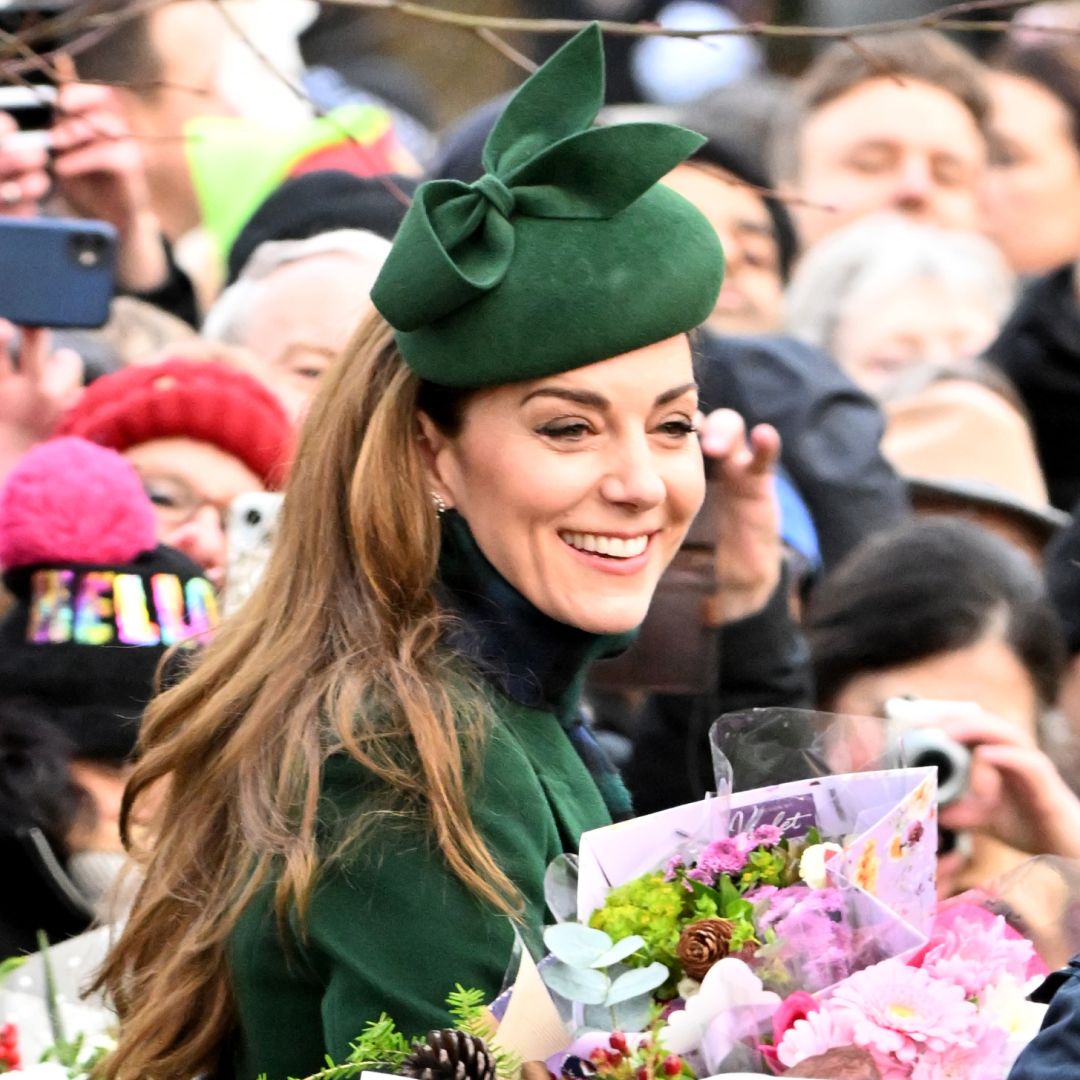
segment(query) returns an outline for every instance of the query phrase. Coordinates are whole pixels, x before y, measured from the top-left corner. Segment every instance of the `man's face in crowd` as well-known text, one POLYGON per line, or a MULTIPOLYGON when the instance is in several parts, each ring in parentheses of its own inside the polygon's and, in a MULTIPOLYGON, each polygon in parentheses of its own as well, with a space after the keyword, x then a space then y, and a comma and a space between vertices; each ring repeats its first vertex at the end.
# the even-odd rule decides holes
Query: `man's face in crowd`
POLYGON ((205 0, 185 0, 160 6, 148 15, 149 40, 160 69, 159 87, 120 88, 120 99, 128 125, 140 140, 146 172, 153 195, 184 203, 178 226, 171 215, 163 223, 166 232, 175 236, 198 222, 198 207, 189 171, 184 137, 188 122, 197 117, 234 115, 235 110, 223 99, 219 91, 224 37, 227 27, 220 12, 205 0))
POLYGON ((881 211, 894 211, 947 228, 978 229, 983 221, 979 193, 987 163, 987 143, 969 109, 951 93, 919 80, 898 81, 885 76, 866 80, 809 114, 799 133, 795 187, 798 200, 793 206, 804 250, 834 230, 862 216, 881 211))
POLYGON ((725 170, 697 162, 680 165, 665 177, 664 183, 692 203, 708 220, 721 240, 725 257, 725 271, 723 287, 707 326, 721 333, 748 334, 774 332, 780 327, 783 295, 779 250, 771 219, 763 199, 725 170))

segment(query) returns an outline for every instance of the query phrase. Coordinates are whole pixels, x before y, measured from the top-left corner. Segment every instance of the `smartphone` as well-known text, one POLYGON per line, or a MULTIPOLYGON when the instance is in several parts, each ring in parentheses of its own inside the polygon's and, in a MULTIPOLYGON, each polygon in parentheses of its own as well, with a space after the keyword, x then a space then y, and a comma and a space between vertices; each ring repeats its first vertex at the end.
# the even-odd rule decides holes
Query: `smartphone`
POLYGON ((51 218, 0 218, 0 317, 24 326, 64 328, 96 328, 106 323, 115 289, 116 259, 116 231, 109 223, 91 220, 51 218))
POLYGON ((225 616, 231 615, 242 606, 254 590, 262 576, 272 550, 284 497, 282 493, 266 492, 253 492, 240 495, 229 506, 226 527, 226 564, 223 607, 225 616))
POLYGON ((0 112, 6 113, 15 121, 18 130, 2 139, 4 149, 21 149, 33 145, 50 146, 50 130, 54 121, 57 91, 54 86, 47 84, 34 85, 0 86, 0 112))

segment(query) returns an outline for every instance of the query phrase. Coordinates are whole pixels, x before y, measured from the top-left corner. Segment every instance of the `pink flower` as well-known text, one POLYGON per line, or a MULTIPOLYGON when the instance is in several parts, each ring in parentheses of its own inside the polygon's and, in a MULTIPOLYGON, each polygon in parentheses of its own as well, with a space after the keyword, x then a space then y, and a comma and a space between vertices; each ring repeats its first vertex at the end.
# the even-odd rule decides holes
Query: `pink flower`
POLYGON ((778 1056, 777 1049, 787 1031, 799 1020, 820 1009, 820 1005, 812 995, 802 991, 795 991, 782 1002, 773 1015, 772 1022, 772 1044, 759 1044, 757 1048, 769 1065, 778 1074, 781 1070, 782 1066, 778 1056))
POLYGON ((939 1052, 926 1052, 919 1057, 911 1073, 912 1080, 1000 1080, 1007 1068, 1006 1051, 1007 1036, 1000 1028, 984 1026, 973 1045, 953 1045, 939 1052))
POLYGON ((808 1058, 816 1056, 834 1048, 850 1045, 852 1041, 852 1028, 848 1018, 825 1007, 811 1012, 793 1022, 776 1046, 776 1055, 782 1066, 791 1067, 808 1058))
POLYGON ((798 1020, 806 1018, 810 1013, 819 1011, 820 1006, 817 1000, 810 994, 803 991, 795 991, 784 999, 774 1014, 772 1020, 773 1041, 775 1045, 780 1043, 788 1029, 798 1020))
MULTIPOLYGON (((961 918, 976 922, 982 927, 1012 941, 1027 941, 1025 937, 1004 919, 998 923, 999 916, 987 905, 993 903, 993 899, 975 889, 940 904, 934 922, 934 935, 951 927, 956 920, 961 918)), ((1025 979, 1048 975, 1049 969, 1033 948, 1025 979)))
POLYGON ((684 863, 683 857, 681 853, 677 853, 670 858, 665 867, 664 880, 668 882, 674 880, 677 870, 683 867, 684 863))
POLYGON ((745 867, 749 853, 752 848, 748 846, 748 838, 744 835, 734 837, 722 838, 709 844, 702 853, 698 861, 699 868, 713 874, 734 874, 739 872, 745 867))
POLYGON ((856 973, 837 986, 828 1003, 829 1010, 841 1014, 852 1026, 854 1043, 873 1053, 893 1057, 900 1065, 912 1065, 921 1049, 941 1052, 954 1045, 972 1045, 971 1030, 976 1018, 976 1009, 959 986, 935 979, 927 972, 890 959, 856 973))
POLYGON ((1005 920, 997 914, 988 927, 980 921, 960 917, 952 920, 945 931, 935 931, 927 947, 921 950, 921 968, 935 977, 960 986, 967 997, 975 997, 1003 975, 1009 975, 1019 982, 1024 982, 1031 957, 1036 949, 1025 939, 1011 940, 1004 934, 1005 920))
POLYGON ((761 824, 750 834, 749 843, 752 848, 763 846, 772 847, 779 843, 783 834, 781 829, 775 825, 761 824))

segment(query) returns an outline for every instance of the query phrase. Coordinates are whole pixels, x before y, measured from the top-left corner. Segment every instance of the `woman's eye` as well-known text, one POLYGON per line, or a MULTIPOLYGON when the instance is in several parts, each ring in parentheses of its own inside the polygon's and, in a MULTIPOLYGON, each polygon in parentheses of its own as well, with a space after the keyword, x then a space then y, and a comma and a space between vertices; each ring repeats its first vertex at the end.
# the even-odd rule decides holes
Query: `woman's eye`
POLYGON ((175 509, 179 504, 179 499, 172 493, 166 491, 160 490, 147 489, 147 494, 152 504, 158 507, 166 509, 175 509))
POLYGON ((673 437, 684 438, 693 434, 698 430, 692 421, 685 419, 668 420, 660 425, 660 430, 665 434, 673 437))
POLYGON ((579 440, 587 436, 591 432, 588 424, 582 421, 560 421, 547 424, 539 428, 537 432, 546 437, 569 441, 579 440))

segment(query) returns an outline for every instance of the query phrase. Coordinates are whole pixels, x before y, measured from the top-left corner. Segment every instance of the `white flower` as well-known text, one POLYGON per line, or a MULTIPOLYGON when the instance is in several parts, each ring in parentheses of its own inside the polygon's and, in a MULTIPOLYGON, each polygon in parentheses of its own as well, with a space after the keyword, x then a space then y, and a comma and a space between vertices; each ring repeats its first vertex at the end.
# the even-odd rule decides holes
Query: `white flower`
POLYGON ((824 889, 827 884, 825 869, 828 857, 841 853, 842 849, 840 845, 830 842, 807 846, 802 855, 799 864, 799 874, 803 881, 812 889, 824 889))
POLYGON ((744 962, 732 957, 726 957, 715 963, 705 976, 698 992, 688 1000, 684 1009, 671 1014, 667 1025, 659 1035, 664 1045, 671 1053, 684 1054, 698 1049, 705 1039, 706 1033, 714 1021, 733 1010, 750 1008, 770 1016, 782 1001, 777 994, 763 990, 763 984, 744 962))
POLYGON ((1027 995, 1040 980, 1036 979, 1024 983, 1008 975, 1004 975, 995 983, 983 990, 978 1001, 980 1016, 994 1026, 1004 1030, 1008 1038, 1007 1051, 1007 1061, 1009 1066, 1040 1029, 1048 1006, 1029 1001, 1027 995))

